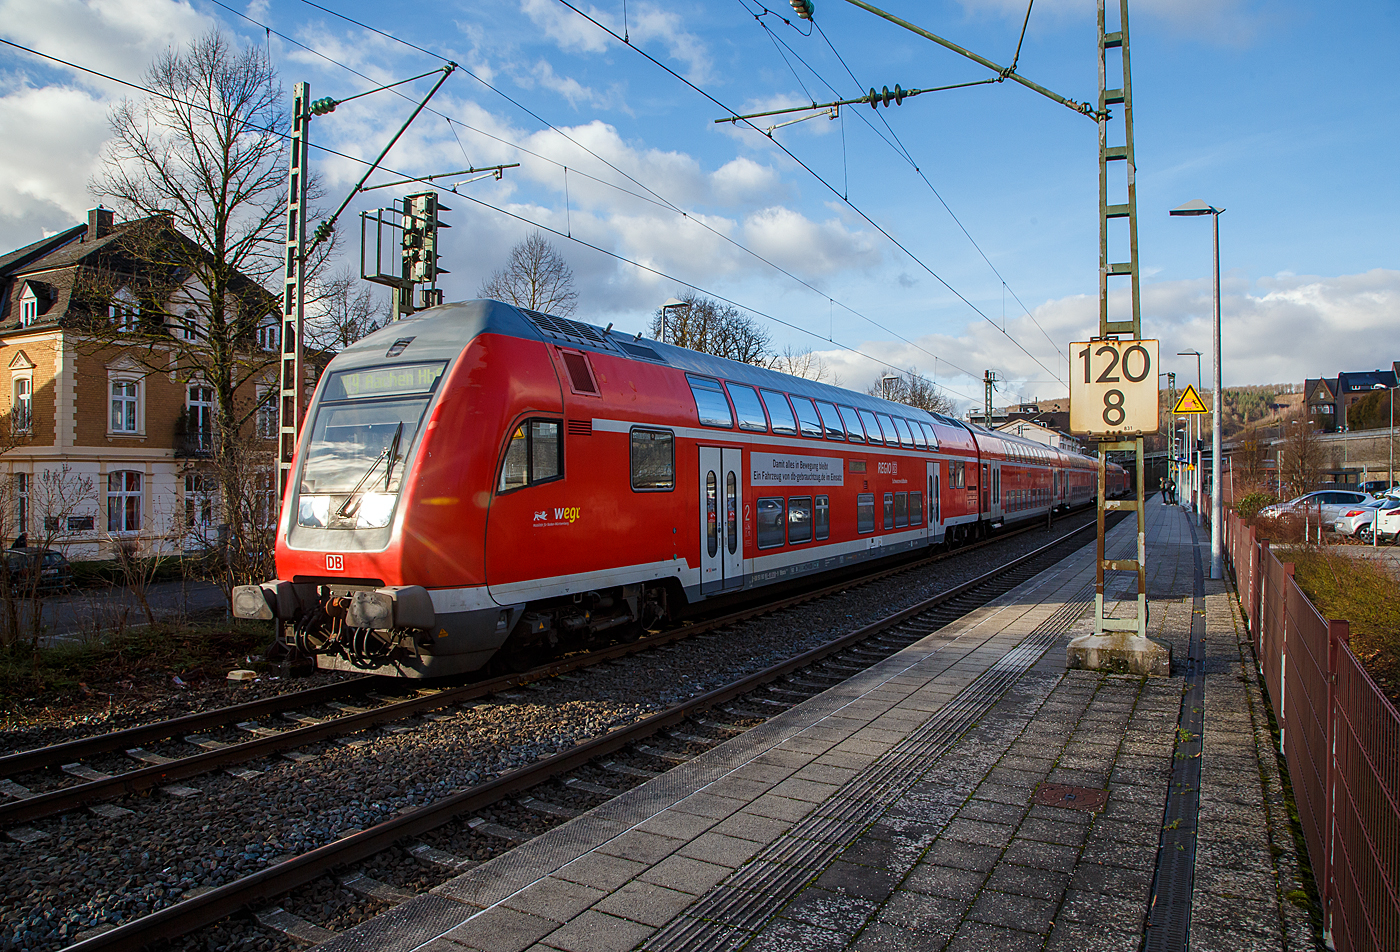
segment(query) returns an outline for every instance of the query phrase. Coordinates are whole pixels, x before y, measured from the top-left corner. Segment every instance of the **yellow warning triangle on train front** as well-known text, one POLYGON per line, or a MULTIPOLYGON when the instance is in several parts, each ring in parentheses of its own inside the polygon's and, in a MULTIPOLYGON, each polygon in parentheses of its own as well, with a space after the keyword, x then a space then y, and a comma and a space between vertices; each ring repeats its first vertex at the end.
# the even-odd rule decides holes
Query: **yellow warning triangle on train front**
POLYGON ((1174 415, 1205 414, 1210 412, 1192 385, 1188 385, 1187 389, 1183 392, 1172 411, 1174 415))

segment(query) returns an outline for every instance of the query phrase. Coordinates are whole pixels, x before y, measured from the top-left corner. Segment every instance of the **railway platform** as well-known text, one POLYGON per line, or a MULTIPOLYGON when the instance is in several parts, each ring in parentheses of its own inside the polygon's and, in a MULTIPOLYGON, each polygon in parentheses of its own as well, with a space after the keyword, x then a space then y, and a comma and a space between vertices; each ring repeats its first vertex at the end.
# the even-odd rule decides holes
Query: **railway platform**
MULTIPOLYGON (((1200 578, 1210 543, 1185 512, 1152 498, 1148 505, 1150 631, 1173 648, 1172 676, 1152 678, 1065 669, 1066 644, 1092 627, 1093 544, 1018 588, 812 699, 625 794, 320 945, 317 951, 532 952, 876 950, 1303 950, 1317 947, 1267 718, 1242 626, 1223 583, 1200 578)), ((1110 533, 1109 557, 1128 557, 1135 549, 1135 520, 1125 520, 1110 533)))

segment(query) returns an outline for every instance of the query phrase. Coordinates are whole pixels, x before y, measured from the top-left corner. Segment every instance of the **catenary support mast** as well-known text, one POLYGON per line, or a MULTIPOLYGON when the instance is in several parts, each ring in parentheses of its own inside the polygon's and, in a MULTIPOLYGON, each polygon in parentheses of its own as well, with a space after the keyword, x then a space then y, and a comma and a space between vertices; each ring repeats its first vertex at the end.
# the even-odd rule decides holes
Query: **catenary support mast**
POLYGON ((278 459, 278 494, 284 493, 295 451, 304 398, 304 373, 302 363, 302 339, 304 324, 306 261, 307 161, 308 157, 310 112, 309 84, 303 82, 294 85, 290 146, 289 179, 284 264, 284 287, 280 341, 280 381, 278 459))

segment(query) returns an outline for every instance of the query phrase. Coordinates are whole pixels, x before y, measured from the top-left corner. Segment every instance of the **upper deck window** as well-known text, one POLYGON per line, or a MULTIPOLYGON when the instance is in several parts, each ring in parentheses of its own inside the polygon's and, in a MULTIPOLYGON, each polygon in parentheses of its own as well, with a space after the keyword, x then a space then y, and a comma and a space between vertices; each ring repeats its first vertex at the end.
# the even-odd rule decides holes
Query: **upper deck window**
POLYGON ((848 441, 865 443, 864 431, 859 417, 855 410, 843 405, 839 405, 840 416, 845 425, 848 441))
POLYGON ((898 417, 894 417, 896 428, 899 432, 900 440, 901 444, 910 447, 916 447, 920 441, 914 438, 913 434, 909 427, 909 423, 904 418, 898 417))
POLYGON ((826 435, 828 439, 839 440, 845 440, 845 428, 835 405, 827 402, 819 401, 816 404, 826 429, 826 435))
POLYGON ((734 423, 732 411, 718 381, 713 379, 687 375, 687 379, 697 406, 700 423, 707 426, 730 428, 734 423))
POLYGON ((920 421, 920 427, 924 430, 929 448, 933 450, 937 450, 939 445, 936 433, 932 426, 928 423, 920 421))
POLYGON ((884 442, 881 429, 875 414, 865 410, 859 410, 860 420, 864 423, 868 441, 876 444, 884 442))
POLYGON ((821 420, 813 403, 809 398, 800 396, 790 395, 791 402, 796 411, 800 427, 801 435, 808 437, 821 438, 823 434, 821 420))
POLYGON ((766 432, 768 427, 762 404, 755 390, 750 387, 733 383, 725 383, 738 417, 740 429, 755 431, 766 432))
POLYGON ((764 390, 760 393, 772 424, 772 429, 775 434, 797 436, 797 422, 784 394, 774 391, 764 390))

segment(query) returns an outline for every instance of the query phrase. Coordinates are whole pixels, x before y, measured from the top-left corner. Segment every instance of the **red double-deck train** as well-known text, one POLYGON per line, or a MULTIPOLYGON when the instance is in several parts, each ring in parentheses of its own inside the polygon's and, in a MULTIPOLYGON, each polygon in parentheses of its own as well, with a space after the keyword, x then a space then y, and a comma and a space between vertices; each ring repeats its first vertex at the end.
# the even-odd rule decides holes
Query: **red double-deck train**
MULTIPOLYGON (((241 618, 277 618, 285 642, 329 667, 419 678, 478 670, 495 656, 518 663, 551 646, 633 633, 708 599, 915 549, 963 540, 1094 500, 1097 476, 1095 460, 874 397, 490 300, 437 306, 370 335, 337 355, 322 377, 307 415, 276 535, 278 580, 234 591, 234 612, 241 618)), ((1111 465, 1106 478, 1112 496, 1128 491, 1126 472, 1111 465)))

